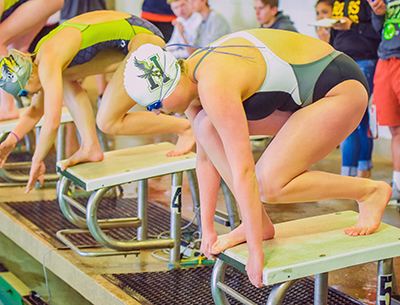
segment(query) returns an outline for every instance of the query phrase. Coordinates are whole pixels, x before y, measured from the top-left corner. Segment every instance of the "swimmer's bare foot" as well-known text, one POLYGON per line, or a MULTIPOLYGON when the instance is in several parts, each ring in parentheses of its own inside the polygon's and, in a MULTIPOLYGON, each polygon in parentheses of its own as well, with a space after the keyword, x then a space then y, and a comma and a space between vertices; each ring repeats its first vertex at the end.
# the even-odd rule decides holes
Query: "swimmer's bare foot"
MULTIPOLYGON (((227 234, 218 236, 217 239, 212 248, 212 254, 218 254, 225 250, 225 249, 229 248, 246 241, 244 226, 242 223, 241 225, 232 231, 227 234)), ((270 223, 263 227, 263 240, 267 240, 273 238, 275 233, 274 226, 270 223)))
POLYGON ((67 169, 69 167, 75 165, 79 163, 90 162, 97 162, 103 160, 104 155, 101 149, 100 148, 96 149, 92 149, 86 150, 81 147, 79 150, 68 159, 61 161, 60 160, 61 166, 61 170, 63 171, 67 169))
POLYGON ((189 153, 195 143, 195 139, 193 131, 191 127, 190 127, 181 134, 179 134, 179 136, 178 140, 174 149, 166 154, 169 157, 174 156, 178 156, 189 153))
POLYGON ((351 227, 344 230, 346 234, 351 236, 366 235, 370 234, 377 230, 380 224, 382 216, 387 204, 390 199, 392 191, 390 185, 385 182, 379 181, 371 181, 371 183, 375 184, 371 193, 365 196, 362 201, 358 202, 359 206, 359 213, 360 211, 359 219, 356 225, 351 227))

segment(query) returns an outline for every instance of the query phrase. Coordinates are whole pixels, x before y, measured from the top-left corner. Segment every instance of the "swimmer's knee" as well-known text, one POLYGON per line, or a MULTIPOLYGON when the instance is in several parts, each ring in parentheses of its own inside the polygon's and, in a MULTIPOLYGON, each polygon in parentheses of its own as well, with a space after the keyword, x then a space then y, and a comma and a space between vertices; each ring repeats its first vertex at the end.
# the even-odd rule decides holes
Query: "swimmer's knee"
POLYGON ((271 187, 260 189, 260 191, 261 201, 267 203, 272 204, 281 202, 279 200, 279 199, 282 192, 282 188, 275 187, 273 186, 269 186, 271 187))
POLYGON ((107 134, 116 134, 116 129, 118 128, 115 128, 115 124, 111 123, 113 122, 97 120, 97 125, 99 129, 103 132, 107 134))
POLYGON ((114 132, 116 128, 115 126, 115 122, 114 122, 107 117, 107 116, 102 113, 104 112, 99 111, 96 118, 96 122, 99 129, 103 132, 109 134, 115 134, 115 132, 114 132))
POLYGON ((215 132, 215 128, 211 122, 211 121, 208 116, 204 115, 202 116, 198 116, 195 121, 194 124, 194 131, 196 138, 197 139, 201 142, 203 141, 207 141, 209 138, 210 133, 215 132))
POLYGON ((277 180, 272 178, 267 178, 270 177, 274 177, 274 174, 261 175, 257 175, 257 173, 256 173, 258 180, 259 186, 259 190, 262 202, 273 204, 273 203, 277 203, 281 202, 279 200, 283 191, 283 187, 277 180))

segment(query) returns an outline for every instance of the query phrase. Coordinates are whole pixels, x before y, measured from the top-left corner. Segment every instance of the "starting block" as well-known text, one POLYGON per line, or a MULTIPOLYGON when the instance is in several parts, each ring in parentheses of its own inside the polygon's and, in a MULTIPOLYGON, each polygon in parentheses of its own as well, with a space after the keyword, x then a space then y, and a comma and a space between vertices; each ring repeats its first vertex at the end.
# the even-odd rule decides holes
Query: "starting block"
POLYGON ((181 156, 167 157, 166 153, 174 149, 175 145, 165 142, 161 143, 107 152, 105 152, 103 161, 83 163, 70 167, 65 171, 61 171, 59 162, 56 169, 62 177, 58 191, 58 197, 61 209, 66 218, 81 229, 62 230, 57 232, 57 236, 69 247, 79 255, 92 257, 118 255, 138 254, 138 250, 164 248, 171 248, 170 257, 170 263, 178 263, 180 259, 181 211, 182 178, 183 172, 187 171, 195 210, 199 208, 197 182, 195 173, 196 159, 196 154, 191 152, 181 156), (147 195, 148 178, 172 174, 171 189, 171 203, 170 207, 171 217, 170 238, 156 239, 148 239, 147 232, 147 195), (107 192, 112 187, 138 181, 138 217, 97 220, 97 210, 101 199, 107 192), (111 250, 87 252, 81 250, 70 241, 66 235, 71 234, 90 233, 98 242, 111 250), (104 233, 101 229, 120 228, 123 227, 137 227, 137 241, 120 241, 112 238, 104 233), (85 208, 69 195, 69 188, 72 182, 88 192, 92 193, 85 208), (85 219, 75 213, 72 207, 77 209, 87 217, 85 219))
MULTIPOLYGON (((18 185, 22 183, 25 184, 29 179, 29 175, 15 175, 6 169, 24 168, 29 167, 31 162, 15 162, 13 163, 7 162, 4 167, 0 169, 0 176, 4 179, 10 183, 4 183, 4 186, 18 185)), ((65 158, 65 124, 73 121, 73 119, 67 108, 63 106, 62 110, 61 123, 58 133, 57 142, 57 159, 58 161, 65 158)), ((0 121, 0 140, 4 139, 17 125, 19 123, 19 119, 11 119, 13 120, 0 121)), ((46 174, 44 179, 51 180, 58 180, 59 178, 57 174, 46 174)), ((36 125, 36 129, 37 139, 41 128, 43 124, 43 117, 36 125)), ((18 109, 20 118, 25 112, 27 108, 18 109)), ((32 137, 30 137, 28 142, 32 141, 32 137)))
MULTIPOLYGON (((263 273, 263 285, 275 285, 266 301, 267 305, 281 305, 287 291, 301 278, 315 275, 314 304, 327 305, 328 287, 328 272, 347 267, 371 262, 378 261, 378 279, 376 304, 383 305, 391 305, 391 292, 397 290, 396 284, 392 289, 392 284, 395 280, 393 269, 393 257, 400 256, 400 229, 382 223, 377 231, 370 235, 353 237, 345 234, 344 229, 357 223, 358 213, 350 211, 336 213, 302 219, 278 224, 275 225, 276 234, 274 239, 264 241, 263 246, 265 257, 263 273)), ((243 243, 228 249, 219 255, 213 270, 211 285, 214 302, 218 305, 229 305, 227 294, 244 304, 255 305, 254 303, 224 283, 226 268, 230 265, 244 273, 249 256, 247 244, 243 243)))

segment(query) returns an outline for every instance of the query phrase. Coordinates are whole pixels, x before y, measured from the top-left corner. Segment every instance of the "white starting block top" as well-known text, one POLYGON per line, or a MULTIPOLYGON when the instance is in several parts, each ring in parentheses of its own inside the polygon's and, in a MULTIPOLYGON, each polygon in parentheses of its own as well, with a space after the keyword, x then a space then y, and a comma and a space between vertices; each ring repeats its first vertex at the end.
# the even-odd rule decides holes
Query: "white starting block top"
POLYGON ((195 169, 196 163, 196 154, 192 152, 181 156, 171 157, 167 157, 166 153, 174 149, 175 145, 165 142, 156 144, 147 145, 131 148, 106 152, 102 161, 98 162, 91 162, 79 164, 68 168, 65 172, 61 171, 59 162, 57 162, 57 172, 66 177, 87 191, 91 191, 141 180, 173 173, 195 169))
MULTIPOLYGON (((12 131, 17 125, 19 123, 20 119, 14 119, 10 120, 0 121, 0 133, 7 133, 12 131)), ((67 108, 64 106, 62 109, 61 123, 64 123, 73 122, 73 119, 67 108)), ((19 117, 22 117, 27 108, 27 107, 18 109, 19 111, 19 117)), ((40 121, 37 123, 36 127, 41 127, 43 124, 43 116, 40 121)))
MULTIPOLYGON (((356 224, 359 214, 353 211, 341 212, 281 223, 275 225, 276 234, 275 238, 263 242, 263 248, 265 256, 263 275, 263 284, 271 285, 347 267, 394 257, 400 256, 400 229, 383 223, 375 233, 365 236, 347 236, 343 230, 356 224)), ((244 243, 226 250, 220 254, 219 258, 231 265, 244 272, 248 257, 247 244, 244 243)))

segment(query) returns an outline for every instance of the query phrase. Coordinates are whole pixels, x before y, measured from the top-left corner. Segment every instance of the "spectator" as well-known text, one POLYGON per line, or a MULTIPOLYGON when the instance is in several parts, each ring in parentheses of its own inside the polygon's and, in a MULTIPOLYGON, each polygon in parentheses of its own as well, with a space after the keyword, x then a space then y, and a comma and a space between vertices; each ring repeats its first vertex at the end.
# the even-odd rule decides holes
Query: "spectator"
MULTIPOLYGON (((225 35, 230 33, 230 27, 226 19, 218 12, 211 10, 207 0, 189 0, 189 2, 193 11, 199 13, 202 17, 202 22, 199 27, 197 37, 193 45, 203 47, 225 35)), ((190 52, 193 53, 194 49, 192 48, 190 52)))
MULTIPOLYGON (((335 24, 331 30, 330 44, 336 49, 345 53, 354 59, 363 72, 368 81, 369 89, 369 97, 373 89, 373 81, 377 59, 377 51, 380 41, 380 34, 373 27, 371 21, 372 9, 366 0, 357 1, 343 0, 335 0, 333 10, 332 17, 342 21, 335 24)), ((367 178, 371 178, 373 140, 369 135, 369 114, 367 109, 361 122, 357 129, 346 139, 341 143, 342 157, 342 162, 341 175, 356 176, 367 178)))
POLYGON ((89 12, 99 10, 106 10, 106 4, 105 0, 65 0, 65 4, 61 10, 61 22, 64 22, 78 15, 89 12))
MULTIPOLYGON (((170 39, 167 45, 176 44, 180 44, 193 45, 195 41, 197 34, 197 30, 199 26, 202 21, 201 15, 195 12, 193 13, 187 0, 168 0, 167 2, 171 5, 171 9, 177 17, 172 23, 174 26, 174 30, 170 39)), ((189 48, 182 46, 172 46, 167 49, 177 58, 182 58, 186 59, 190 55, 189 48)))
POLYGON ((176 17, 171 9, 170 5, 167 2, 167 0, 144 0, 142 7, 142 11, 141 18, 149 21, 154 24, 158 28, 159 28, 163 35, 166 42, 170 40, 173 30, 173 26, 171 23, 176 17))
MULTIPOLYGON (((318 0, 315 6, 316 11, 317 19, 318 20, 326 18, 332 18, 332 11, 334 0, 318 0)), ((324 27, 317 27, 317 34, 319 38, 320 39, 328 43, 329 43, 330 37, 330 28, 324 27)))
POLYGON ((374 27, 378 30, 382 31, 382 39, 378 49, 378 53, 379 59, 377 64, 374 82, 374 100, 373 102, 376 106, 378 123, 382 126, 388 126, 392 136, 391 145, 392 157, 394 169, 392 189, 393 187, 392 199, 400 199, 400 102, 400 94, 398 81, 400 77, 400 39, 397 13, 399 6, 398 1, 388 0, 377 0, 373 1, 368 0, 375 14, 372 15, 374 27))
POLYGON ((284 15, 282 11, 278 11, 279 0, 254 0, 254 6, 257 19, 261 27, 266 28, 285 30, 291 31, 298 32, 296 28, 294 27, 293 23, 288 16, 284 15))

